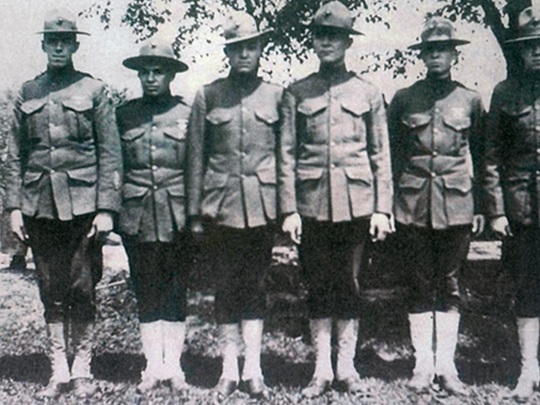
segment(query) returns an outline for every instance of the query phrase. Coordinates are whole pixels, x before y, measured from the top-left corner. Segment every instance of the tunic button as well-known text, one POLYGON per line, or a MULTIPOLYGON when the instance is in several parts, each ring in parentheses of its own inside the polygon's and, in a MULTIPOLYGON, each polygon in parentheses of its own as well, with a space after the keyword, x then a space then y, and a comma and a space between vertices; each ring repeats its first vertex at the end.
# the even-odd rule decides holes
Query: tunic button
POLYGON ((51 174, 55 173, 55 171, 56 170, 52 169, 50 171, 51 174))
POLYGON ((331 168, 336 168, 336 164, 332 163, 331 166, 331 168))
POLYGON ((154 171, 158 169, 159 168, 155 165, 153 165, 152 167, 152 171, 153 169, 154 171))
POLYGON ((157 190, 158 188, 157 184, 156 186, 155 184, 153 187, 154 190, 157 190))
POLYGON ((335 146, 337 144, 333 141, 331 142, 330 143, 331 146, 335 146))
POLYGON ((540 175, 540 170, 536 170, 536 174, 539 175, 540 175))
POLYGON ((157 126, 156 125, 152 125, 151 129, 153 130, 157 130, 157 126))
POLYGON ((438 153, 437 151, 433 151, 432 154, 433 157, 435 157, 439 154, 438 153))
POLYGON ((538 153, 536 154, 540 154, 540 148, 537 148, 536 152, 538 153))
POLYGON ((157 149, 155 145, 152 145, 151 148, 152 151, 155 151, 157 149))
POLYGON ((434 178, 438 175, 434 172, 431 172, 432 179, 433 178, 434 178))
POLYGON ((537 132, 540 132, 540 126, 536 126, 535 129, 537 132))

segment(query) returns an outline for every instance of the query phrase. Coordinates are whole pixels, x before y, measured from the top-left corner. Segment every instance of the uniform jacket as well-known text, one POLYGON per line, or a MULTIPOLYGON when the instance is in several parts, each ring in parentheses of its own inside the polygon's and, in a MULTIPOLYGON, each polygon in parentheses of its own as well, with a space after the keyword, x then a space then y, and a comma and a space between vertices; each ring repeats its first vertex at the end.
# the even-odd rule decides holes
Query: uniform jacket
POLYGON ((14 118, 8 142, 6 210, 21 209, 24 215, 53 219, 70 220, 77 216, 94 212, 98 210, 119 211, 120 205, 121 167, 120 143, 113 109, 104 84, 88 75, 74 70, 72 66, 67 66, 59 75, 50 70, 23 85, 16 103, 14 118))
POLYGON ((187 123, 189 115, 189 108, 180 98, 167 94, 156 99, 145 97, 131 101, 117 109, 117 121, 121 136, 124 167, 124 182, 122 190, 123 203, 119 224, 121 233, 134 236, 141 242, 171 242, 174 238, 175 232, 183 229, 185 225, 185 196, 184 177, 187 123))
POLYGON ((264 82, 259 78, 241 79, 232 73, 226 78, 220 79, 202 88, 197 94, 191 113, 188 132, 189 144, 188 156, 189 212, 191 216, 206 216, 214 219, 215 223, 234 228, 249 228, 265 225, 276 219, 276 174, 275 153, 279 116, 279 107, 282 96, 282 87, 264 82))
POLYGON ((319 71, 291 85, 285 93, 283 104, 283 121, 281 133, 278 170, 279 197, 280 213, 285 214, 297 212, 303 216, 331 222, 349 221, 354 218, 368 216, 375 212, 391 213, 392 199, 392 187, 388 138, 384 106, 382 96, 376 88, 358 77, 355 73, 346 71, 345 66, 340 70, 329 72, 319 71))
POLYGON ((516 78, 498 83, 492 97, 488 123, 487 166, 493 169, 490 177, 487 208, 490 216, 507 215, 511 223, 523 225, 538 225, 539 212, 540 158, 540 81, 531 79, 527 80, 516 78))
POLYGON ((450 79, 441 81, 428 78, 417 82, 410 87, 397 92, 389 108, 388 116, 396 194, 395 209, 396 220, 402 224, 441 229, 456 225, 463 225, 472 223, 475 207, 475 195, 477 195, 477 207, 480 207, 479 193, 472 191, 475 186, 477 191, 483 175, 481 162, 483 139, 483 123, 484 111, 479 94, 450 79), (479 181, 473 181, 475 171, 479 181))

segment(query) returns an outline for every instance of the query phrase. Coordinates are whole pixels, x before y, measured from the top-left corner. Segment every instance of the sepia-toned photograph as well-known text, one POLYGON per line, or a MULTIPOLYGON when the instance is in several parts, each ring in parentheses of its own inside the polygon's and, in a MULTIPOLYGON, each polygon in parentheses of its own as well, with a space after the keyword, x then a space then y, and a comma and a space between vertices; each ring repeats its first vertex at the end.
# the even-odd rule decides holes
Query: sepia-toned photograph
POLYGON ((0 207, 0 404, 123 405, 222 404, 540 404, 540 0, 0 0, 0 207))

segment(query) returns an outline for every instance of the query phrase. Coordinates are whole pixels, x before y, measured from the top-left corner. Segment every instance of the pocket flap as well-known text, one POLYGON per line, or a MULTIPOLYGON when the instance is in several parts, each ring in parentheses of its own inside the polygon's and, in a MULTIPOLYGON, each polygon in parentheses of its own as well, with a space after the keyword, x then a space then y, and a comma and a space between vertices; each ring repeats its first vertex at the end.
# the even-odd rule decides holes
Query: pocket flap
POLYGON ((93 166, 84 168, 68 170, 67 173, 69 178, 73 180, 84 182, 90 184, 96 183, 97 177, 97 168, 93 166))
POLYGON ((142 197, 146 195, 148 191, 148 188, 143 186, 136 185, 131 183, 125 183, 123 186, 122 190, 122 194, 124 199, 129 199, 142 197))
POLYGON ((298 104, 297 108, 298 112, 299 112, 307 116, 313 115, 325 109, 328 105, 328 99, 321 97, 315 98, 307 99, 298 104))
POLYGON ((181 127, 180 126, 166 127, 162 129, 165 136, 167 136, 176 140, 184 140, 186 136, 186 129, 185 125, 181 127))
POLYGON ((258 168, 257 171, 257 175, 261 183, 266 184, 276 184, 277 182, 276 168, 273 166, 265 166, 267 167, 258 168))
POLYGON ((226 186, 229 175, 226 173, 219 173, 211 171, 207 171, 204 182, 204 189, 207 190, 218 188, 223 188, 226 186))
POLYGON ((46 104, 46 100, 44 99, 34 99, 23 102, 20 107, 23 113, 29 115, 39 110, 46 104))
POLYGON ((346 99, 340 100, 341 107, 345 110, 349 112, 358 117, 369 111, 370 107, 368 103, 363 102, 356 99, 344 98, 346 99))
POLYGON ((445 124, 457 131, 462 131, 471 126, 471 121, 470 117, 466 116, 443 116, 443 121, 444 119, 445 124))
POLYGON ((185 194, 185 189, 183 184, 177 184, 167 187, 167 191, 171 197, 183 197, 185 194))
POLYGON ((127 131, 121 135, 121 139, 128 141, 132 141, 138 138, 144 134, 145 133, 145 129, 141 127, 138 127, 127 131))
POLYGON ((424 126, 430 123, 432 118, 430 114, 409 114, 411 115, 407 115, 402 118, 402 123, 408 127, 411 128, 417 128, 423 126, 424 126))
POLYGON ((350 167, 346 167, 344 168, 347 178, 351 179, 352 180, 356 180, 365 182, 367 184, 371 184, 371 173, 369 172, 364 168, 357 166, 354 166, 350 167))
POLYGON ((449 177, 444 176, 443 178, 444 184, 447 189, 451 189, 461 191, 459 192, 465 193, 469 192, 472 188, 472 181, 470 176, 447 176, 449 177))
POLYGON ((87 98, 79 98, 73 97, 69 99, 67 99, 62 101, 62 103, 66 108, 79 112, 83 112, 89 110, 93 107, 93 101, 87 98))
POLYGON ((399 180, 398 185, 399 183, 399 188, 404 189, 422 189, 427 179, 425 178, 420 177, 411 175, 412 174, 403 173, 399 180))
POLYGON ((24 174, 24 178, 23 181, 24 185, 29 185, 34 183, 40 180, 43 174, 43 172, 38 172, 28 171, 24 174))
POLYGON ((276 110, 272 109, 267 109, 259 108, 255 110, 255 113, 256 117, 270 125, 275 123, 277 122, 279 118, 278 113, 276 110))
POLYGON ((229 110, 221 108, 216 108, 211 111, 211 112, 207 114, 206 118, 211 124, 216 125, 220 125, 228 122, 231 121, 232 117, 232 112, 229 110))
POLYGON ((323 168, 311 167, 304 167, 302 168, 298 168, 296 169, 297 177, 301 180, 305 180, 320 179, 322 176, 323 172, 323 168))

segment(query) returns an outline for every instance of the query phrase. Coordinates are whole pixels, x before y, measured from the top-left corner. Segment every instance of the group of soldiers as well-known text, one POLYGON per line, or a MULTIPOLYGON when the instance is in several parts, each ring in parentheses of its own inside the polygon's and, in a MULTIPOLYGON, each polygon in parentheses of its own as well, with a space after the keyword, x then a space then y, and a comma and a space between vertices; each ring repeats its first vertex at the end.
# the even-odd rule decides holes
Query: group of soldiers
POLYGON ((214 258, 215 318, 218 325, 223 370, 215 390, 225 398, 240 387, 255 398, 267 393, 260 362, 265 310, 264 276, 270 262, 275 232, 284 232, 298 246, 308 292, 311 338, 317 360, 311 381, 301 392, 307 398, 321 396, 335 382, 352 394, 366 389, 354 365, 358 337, 359 279, 368 241, 381 242, 392 232, 401 241, 408 278, 410 335, 415 352, 415 366, 408 386, 417 393, 428 392, 435 381, 450 394, 464 395, 468 392, 458 376, 454 360, 460 319, 458 277, 472 234, 482 233, 486 220, 504 241, 516 283, 516 310, 522 369, 512 397, 527 400, 540 381, 538 354, 540 302, 540 230, 538 184, 540 172, 540 18, 534 6, 521 12, 518 30, 508 43, 522 59, 522 73, 497 84, 488 115, 477 92, 451 79, 452 66, 457 62, 457 46, 466 45, 449 21, 436 17, 429 19, 415 48, 426 67, 426 77, 396 94, 386 111, 381 91, 346 68, 345 57, 356 34, 351 13, 340 1, 330 1, 320 6, 309 27, 320 69, 285 89, 258 78, 259 61, 272 30, 259 30, 251 15, 233 11, 223 23, 224 49, 231 70, 228 75, 200 88, 191 107, 169 91, 172 80, 189 66, 177 59, 170 44, 154 38, 143 45, 138 55, 125 59, 122 65, 137 72, 144 94, 114 110, 105 84, 73 68, 72 58, 79 46, 76 20, 65 12, 56 12, 44 23, 42 47, 48 58, 47 71, 23 85, 16 105, 9 145, 6 204, 13 233, 32 248, 50 341, 52 376, 38 398, 55 398, 70 388, 78 397, 91 397, 97 389, 90 368, 95 307, 95 285, 101 279, 103 237, 114 229, 122 236, 137 299, 141 339, 146 362, 137 390, 144 395, 166 381, 175 393, 189 389, 180 362, 186 331, 186 283, 193 243, 204 240, 214 258), (332 366, 332 328, 336 328, 337 362, 332 366), (74 346, 74 359, 70 368, 67 359, 68 341, 74 346), (244 366, 239 372, 240 339, 244 344, 244 366))

